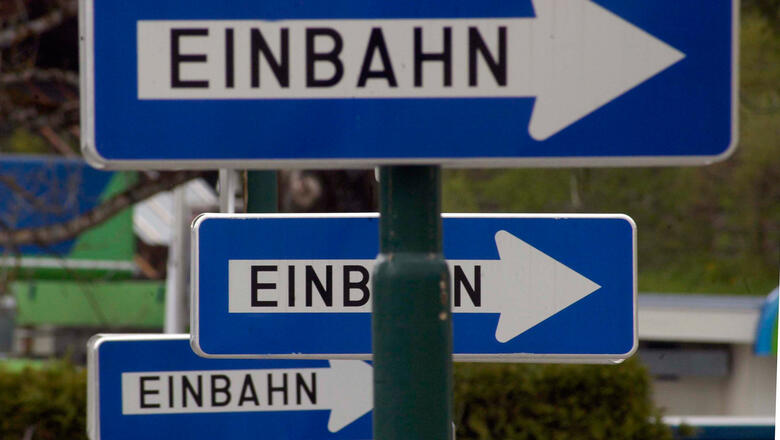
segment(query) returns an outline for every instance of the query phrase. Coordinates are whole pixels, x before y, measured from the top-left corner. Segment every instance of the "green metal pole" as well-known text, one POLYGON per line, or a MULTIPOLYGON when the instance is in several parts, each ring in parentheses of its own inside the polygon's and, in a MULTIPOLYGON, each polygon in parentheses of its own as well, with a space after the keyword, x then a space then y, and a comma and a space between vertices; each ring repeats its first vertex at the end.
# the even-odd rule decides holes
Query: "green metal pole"
POLYGON ((278 192, 277 175, 276 171, 247 171, 245 192, 246 196, 246 213, 271 213, 278 212, 278 192))
POLYGON ((446 440, 452 438, 452 334, 448 268, 442 254, 441 209, 441 171, 439 166, 391 166, 380 168, 380 252, 373 276, 373 309, 372 317, 374 376, 374 440, 446 440))

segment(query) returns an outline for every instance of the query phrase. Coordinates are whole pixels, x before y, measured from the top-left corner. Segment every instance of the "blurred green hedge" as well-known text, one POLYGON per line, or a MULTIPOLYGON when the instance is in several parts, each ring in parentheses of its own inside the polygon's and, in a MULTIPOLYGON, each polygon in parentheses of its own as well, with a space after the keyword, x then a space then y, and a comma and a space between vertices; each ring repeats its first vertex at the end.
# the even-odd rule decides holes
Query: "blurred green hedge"
POLYGON ((455 364, 454 412, 458 440, 487 440, 532 439, 561 440, 565 439, 656 440, 672 439, 671 430, 660 421, 660 414, 651 401, 649 376, 638 360, 632 358, 619 366, 599 365, 484 364, 455 364))
MULTIPOLYGON (((649 378, 639 362, 632 359, 618 366, 511 364, 455 364, 455 416, 458 440, 563 439, 658 440, 671 439, 671 431, 661 423, 659 414, 650 400, 649 378)), ((71 440, 86 439, 86 376, 84 368, 60 361, 45 364, 41 367, 13 371, 0 365, 0 439, 71 440)))
POLYGON ((76 440, 86 439, 86 373, 84 369, 63 361, 44 363, 40 368, 25 368, 19 371, 13 371, 0 363, 0 439, 7 440, 27 439, 42 440, 76 440))

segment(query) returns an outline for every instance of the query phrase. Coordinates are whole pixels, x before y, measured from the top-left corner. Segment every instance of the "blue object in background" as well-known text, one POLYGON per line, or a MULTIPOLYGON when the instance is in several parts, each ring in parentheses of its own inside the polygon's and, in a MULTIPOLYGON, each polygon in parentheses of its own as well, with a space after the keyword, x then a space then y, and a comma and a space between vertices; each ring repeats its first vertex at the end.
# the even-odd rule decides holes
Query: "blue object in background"
POLYGON ((775 424, 772 417, 740 417, 718 416, 691 416, 689 417, 664 417, 664 421, 671 427, 674 439, 681 440, 775 440, 775 424))
POLYGON ((778 337, 778 291, 780 288, 776 288, 771 292, 768 295, 762 309, 757 327, 755 347, 755 353, 758 355, 777 355, 778 337))
MULTIPOLYGON (((0 162, 0 175, 4 176, 0 184, 0 221, 5 228, 14 230, 60 224, 77 217, 98 205, 105 196, 106 189, 116 173, 97 170, 87 165, 83 160, 41 156, 3 156, 0 162)), ((75 239, 47 245, 43 247, 36 245, 22 245, 12 251, 27 256, 51 255, 66 256, 70 253, 75 243, 75 239)), ((0 255, 7 250, 0 246, 0 255)))

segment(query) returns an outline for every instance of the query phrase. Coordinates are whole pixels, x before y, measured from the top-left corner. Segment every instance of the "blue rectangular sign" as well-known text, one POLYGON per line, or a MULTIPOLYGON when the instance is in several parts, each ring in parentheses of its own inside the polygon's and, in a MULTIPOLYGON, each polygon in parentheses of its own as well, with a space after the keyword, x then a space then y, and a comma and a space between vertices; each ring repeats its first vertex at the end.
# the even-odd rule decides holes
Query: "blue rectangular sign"
POLYGON ((88 435, 91 440, 179 439, 198 440, 263 438, 268 439, 304 440, 325 439, 364 440, 372 438, 371 418, 370 413, 373 407, 372 366, 362 361, 336 360, 240 360, 206 359, 196 356, 191 350, 188 335, 97 335, 90 340, 88 350, 88 435))
POLYGON ((95 166, 114 168, 321 167, 363 167, 381 164, 419 163, 461 167, 662 165, 707 163, 728 157, 736 145, 738 0, 663 0, 626 2, 622 0, 441 0, 388 2, 383 0, 307 0, 294 2, 154 0, 80 0, 82 149, 95 166))
MULTIPOLYGON (((509 361, 603 362, 624 359, 636 350, 636 232, 633 220, 623 215, 445 215, 443 221, 443 251, 450 268, 453 321, 454 360, 509 361)), ((374 214, 336 215, 252 215, 202 214, 192 225, 192 344, 198 354, 209 357, 371 358, 371 276, 378 250, 378 216, 374 214)))

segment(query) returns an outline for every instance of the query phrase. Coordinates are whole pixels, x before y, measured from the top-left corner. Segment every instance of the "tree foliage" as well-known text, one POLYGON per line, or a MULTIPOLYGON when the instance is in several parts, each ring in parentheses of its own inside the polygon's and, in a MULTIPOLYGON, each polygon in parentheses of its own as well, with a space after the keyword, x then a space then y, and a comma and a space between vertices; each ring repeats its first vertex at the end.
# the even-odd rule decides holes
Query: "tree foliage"
POLYGON ((27 368, 19 372, 12 372, 0 367, 0 438, 5 439, 70 440, 86 440, 86 375, 84 370, 64 361, 50 363, 42 368, 27 368))
POLYGON ((650 400, 650 383, 646 372, 636 359, 632 359, 619 366, 505 364, 458 364, 455 370, 455 417, 458 439, 477 440, 587 439, 592 440, 658 440, 671 439, 670 429, 661 422, 659 413, 650 400))
POLYGON ((743 9, 753 14, 759 14, 764 18, 769 26, 771 26, 774 31, 780 32, 780 0, 742 0, 743 9))

